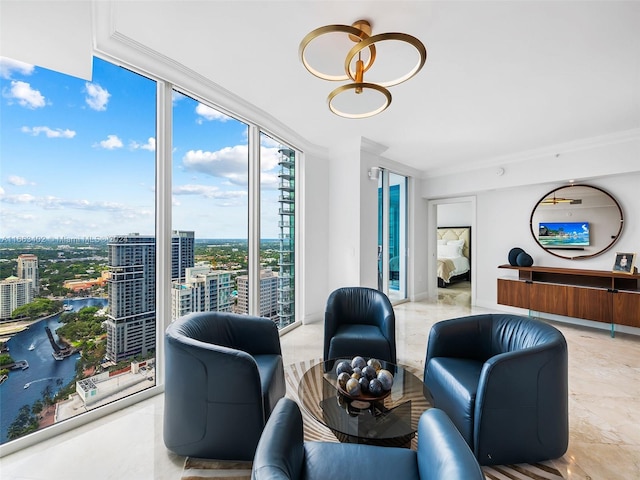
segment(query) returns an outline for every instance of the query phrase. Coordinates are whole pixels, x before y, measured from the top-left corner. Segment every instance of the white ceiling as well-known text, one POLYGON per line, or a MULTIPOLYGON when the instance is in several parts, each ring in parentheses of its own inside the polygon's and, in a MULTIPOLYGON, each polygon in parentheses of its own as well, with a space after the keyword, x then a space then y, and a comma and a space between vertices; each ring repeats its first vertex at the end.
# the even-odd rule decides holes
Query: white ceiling
POLYGON ((518 158, 530 151, 640 128, 640 1, 412 1, 175 1, 125 2, 117 8, 118 25, 135 32, 135 40, 193 70, 275 117, 313 144, 330 147, 362 136, 388 147, 385 156, 430 174, 518 158), (424 69, 411 80, 390 89, 394 99, 388 110, 375 117, 361 120, 344 119, 331 114, 326 105, 326 95, 339 84, 321 80, 308 73, 297 58, 300 40, 312 29, 328 24, 349 24, 361 18, 371 21, 373 33, 404 32, 420 38, 427 48, 428 56, 424 69))

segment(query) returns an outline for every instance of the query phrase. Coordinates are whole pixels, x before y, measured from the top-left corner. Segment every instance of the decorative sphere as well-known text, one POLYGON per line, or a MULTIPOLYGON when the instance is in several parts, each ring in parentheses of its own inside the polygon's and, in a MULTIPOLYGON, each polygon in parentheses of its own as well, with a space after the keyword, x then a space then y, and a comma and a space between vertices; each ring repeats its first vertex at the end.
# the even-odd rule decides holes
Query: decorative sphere
POLYGON ((384 390, 390 390, 393 384, 393 376, 388 370, 382 369, 378 372, 377 378, 380 382, 384 390))
POLYGON ((351 378, 356 378, 354 379, 359 380, 362 376, 361 370, 358 368, 356 369, 354 369, 351 375, 351 378))
POLYGON ((508 260, 510 265, 515 266, 517 265, 517 256, 524 251, 522 248, 518 247, 514 247, 509 251, 508 256, 508 260))
POLYGON ((364 358, 360 356, 357 356, 352 359, 351 363, 351 367, 354 368, 358 368, 362 369, 366 366, 366 362, 364 358))
POLYGON ((361 394, 361 388, 358 380, 354 378, 350 378, 347 382, 346 386, 346 390, 349 395, 353 396, 357 396, 361 394))
POLYGON ((372 358, 368 360, 367 365, 372 367, 374 368, 376 372, 382 368, 381 362, 378 359, 372 358))
POLYGON ((347 372, 341 372, 338 376, 338 385, 344 390, 346 390, 346 385, 348 381, 351 377, 347 372))
POLYGON ((517 256, 516 261, 518 266, 529 267, 533 265, 533 259, 530 255, 525 252, 522 252, 517 256))
POLYGON ((371 395, 376 396, 380 396, 383 392, 382 383, 377 378, 373 379, 369 382, 369 391, 371 395))
POLYGON ((369 392, 369 380, 365 377, 364 376, 359 379, 359 382, 362 394, 368 394, 369 392))
POLYGON ((336 369, 336 375, 340 375, 340 373, 345 372, 351 375, 352 371, 352 369, 351 364, 347 361, 342 361, 337 364, 336 369))
POLYGON ((367 365, 362 369, 362 373, 365 378, 370 381, 371 379, 376 378, 377 374, 377 373, 374 367, 367 365))

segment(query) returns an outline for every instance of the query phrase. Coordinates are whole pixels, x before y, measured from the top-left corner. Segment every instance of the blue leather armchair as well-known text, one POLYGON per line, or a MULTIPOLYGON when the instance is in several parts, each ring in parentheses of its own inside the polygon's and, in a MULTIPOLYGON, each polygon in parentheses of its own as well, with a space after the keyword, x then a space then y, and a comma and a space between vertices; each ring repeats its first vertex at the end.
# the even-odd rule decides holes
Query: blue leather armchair
POLYGON ((251 460, 265 424, 276 403, 285 393, 284 371, 278 330, 274 322, 265 318, 221 312, 191 313, 176 320, 167 328, 165 337, 166 359, 165 376, 164 441, 167 448, 178 455, 226 460, 251 460))
POLYGON ((357 355, 367 358, 375 358, 396 364, 395 314, 387 295, 375 289, 364 287, 343 287, 332 292, 327 300, 325 312, 324 337, 324 360, 343 358, 350 359, 357 355))
POLYGON ((279 401, 266 426, 257 448, 252 470, 252 480, 303 480, 352 479, 381 480, 397 479, 408 480, 484 480, 484 476, 476 459, 466 443, 444 412, 434 409, 425 410, 419 421, 417 451, 395 447, 385 447, 363 444, 303 441, 303 426, 301 414, 298 405, 287 397, 279 401))
POLYGON ((434 324, 429 334, 424 373, 424 383, 431 394, 434 406, 445 411, 462 434, 482 465, 528 463, 557 458, 566 453, 568 442, 568 372, 567 345, 563 334, 552 326, 541 321, 522 316, 505 314, 483 314, 447 320, 434 324))

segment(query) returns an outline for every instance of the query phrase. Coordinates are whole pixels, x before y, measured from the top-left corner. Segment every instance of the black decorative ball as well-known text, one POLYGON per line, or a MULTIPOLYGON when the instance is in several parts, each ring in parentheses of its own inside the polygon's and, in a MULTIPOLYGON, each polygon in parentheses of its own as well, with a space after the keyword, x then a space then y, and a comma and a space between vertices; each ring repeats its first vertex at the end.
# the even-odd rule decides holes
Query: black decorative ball
POLYGON ((524 251, 523 249, 519 247, 515 247, 510 250, 508 254, 508 258, 509 264, 513 266, 517 266, 518 265, 517 260, 518 255, 525 252, 524 251))
POLYGON ((376 396, 380 396, 383 392, 383 387, 381 381, 376 378, 372 379, 369 383, 369 391, 371 395, 376 396))
POLYGON ((517 256, 516 261, 518 266, 525 267, 529 267, 533 265, 533 259, 530 255, 525 252, 522 252, 517 256))
POLYGON ((341 375, 339 374, 345 372, 351 375, 353 371, 353 370, 349 361, 340 361, 336 366, 336 375, 341 375))

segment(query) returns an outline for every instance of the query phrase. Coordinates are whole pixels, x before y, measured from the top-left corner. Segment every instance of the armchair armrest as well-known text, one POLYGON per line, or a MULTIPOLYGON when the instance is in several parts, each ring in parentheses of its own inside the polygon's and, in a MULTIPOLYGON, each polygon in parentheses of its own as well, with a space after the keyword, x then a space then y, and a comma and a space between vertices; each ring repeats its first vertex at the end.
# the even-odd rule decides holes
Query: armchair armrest
POLYGON ((431 408, 423 413, 418 423, 418 450, 417 455, 420 480, 484 480, 484 475, 476 459, 468 445, 444 411, 435 408, 431 408))
POLYGON ((304 460, 303 431, 302 417, 298 406, 294 401, 283 397, 276 405, 265 427, 257 447, 253 463, 251 480, 260 480, 267 479, 272 480, 287 479, 296 480, 300 479, 304 460))
POLYGON ((522 442, 522 438, 534 438, 528 450, 535 457, 538 443, 555 448, 558 457, 566 451, 568 436, 568 401, 566 344, 558 342, 557 346, 542 345, 532 348, 504 353, 491 358, 484 365, 480 376, 476 398, 474 417, 474 443, 476 454, 481 461, 487 462, 491 459, 500 463, 494 452, 509 452, 509 446, 522 442))

